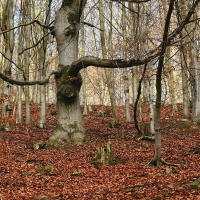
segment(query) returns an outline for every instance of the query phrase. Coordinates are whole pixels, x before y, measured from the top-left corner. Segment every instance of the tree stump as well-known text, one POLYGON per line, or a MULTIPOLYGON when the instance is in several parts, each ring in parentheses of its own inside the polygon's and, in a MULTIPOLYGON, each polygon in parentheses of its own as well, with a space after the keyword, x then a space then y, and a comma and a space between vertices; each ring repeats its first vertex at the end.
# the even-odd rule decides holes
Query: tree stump
POLYGON ((114 153, 113 149, 112 144, 111 142, 108 142, 106 146, 102 147, 99 147, 97 148, 98 154, 95 160, 97 162, 98 162, 103 165, 107 166, 116 164, 116 159, 115 161, 114 153))

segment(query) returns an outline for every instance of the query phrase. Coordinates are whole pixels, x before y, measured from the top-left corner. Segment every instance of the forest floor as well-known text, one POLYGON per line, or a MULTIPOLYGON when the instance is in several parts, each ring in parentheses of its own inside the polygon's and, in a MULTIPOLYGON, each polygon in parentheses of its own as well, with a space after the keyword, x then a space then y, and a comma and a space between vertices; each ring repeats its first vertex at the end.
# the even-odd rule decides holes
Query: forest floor
MULTIPOLYGON (((181 115, 172 118, 172 112, 170 106, 163 106, 161 119, 162 127, 162 157, 168 162, 179 164, 179 166, 169 166, 163 165, 159 167, 151 167, 147 165, 153 156, 154 152, 154 142, 145 140, 137 141, 133 122, 129 123, 124 123, 124 108, 119 106, 120 116, 120 122, 121 126, 117 128, 112 128, 112 117, 108 115, 103 119, 97 114, 101 106, 94 106, 94 112, 90 115, 84 117, 87 137, 87 141, 81 145, 69 145, 54 147, 50 147, 46 149, 33 149, 32 144, 39 140, 43 140, 49 136, 55 127, 56 113, 56 109, 55 105, 47 105, 47 129, 39 129, 37 125, 39 117, 39 105, 32 103, 31 108, 32 124, 28 126, 12 123, 12 131, 0 131, 0 200, 57 200, 74 199, 85 200, 89 199, 93 200, 127 200, 131 199, 148 200, 156 200, 165 199, 169 200, 184 199, 195 200, 200 199, 200 190, 190 188, 190 185, 194 180, 200 176, 200 160, 199 151, 191 151, 196 148, 200 148, 200 126, 188 121, 181 121, 181 115), (97 155, 97 148, 106 145, 108 141, 111 141, 114 148, 115 157, 118 161, 117 165, 109 166, 95 166, 92 161, 97 155)), ((144 107, 142 112, 143 120, 147 124, 149 120, 148 109, 144 107)), ((179 111, 182 111, 180 104, 179 111)))

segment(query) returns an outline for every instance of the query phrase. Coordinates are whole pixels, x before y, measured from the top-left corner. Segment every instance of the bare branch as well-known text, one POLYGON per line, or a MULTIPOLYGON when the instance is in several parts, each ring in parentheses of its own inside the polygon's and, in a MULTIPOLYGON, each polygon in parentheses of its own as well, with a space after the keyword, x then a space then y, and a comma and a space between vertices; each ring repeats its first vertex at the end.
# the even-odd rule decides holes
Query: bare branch
POLYGON ((101 31, 105 31, 97 27, 90 23, 86 22, 81 22, 81 23, 91 27, 93 27, 101 31))
POLYGON ((193 5, 190 9, 187 15, 183 21, 181 23, 179 27, 174 30, 170 35, 169 33, 168 42, 169 44, 171 40, 182 31, 186 24, 190 23, 190 19, 191 17, 194 13, 195 9, 200 1, 200 0, 196 0, 193 5))
POLYGON ((47 36, 52 33, 52 32, 53 31, 49 32, 45 35, 32 46, 22 50, 19 54, 20 55, 26 51, 35 47, 38 46, 39 43, 42 42, 43 39, 47 36))
POLYGON ((85 56, 76 61, 72 63, 68 72, 71 76, 77 76, 77 75, 80 70, 89 66, 94 66, 104 68, 125 68, 129 67, 142 65, 147 63, 151 61, 151 60, 155 58, 160 54, 158 53, 148 57, 143 60, 137 60, 133 59, 129 60, 117 60, 101 59, 96 57, 90 56, 85 56))
POLYGON ((104 68, 123 68, 142 65, 146 64, 154 59, 159 56, 163 55, 163 44, 165 48, 170 45, 173 39, 182 31, 185 26, 190 20, 191 17, 194 13, 194 11, 200 1, 200 0, 196 0, 191 8, 185 18, 182 22, 179 27, 178 27, 170 34, 168 36, 166 35, 161 44, 156 48, 150 52, 149 53, 147 57, 142 60, 136 59, 138 60, 133 59, 129 60, 115 60, 101 59, 96 57, 88 56, 83 57, 76 61, 72 63, 72 64, 69 69, 69 74, 73 76, 77 76, 77 75, 80 70, 89 66, 94 66, 104 68))
POLYGON ((39 85, 43 85, 49 82, 50 77, 51 75, 59 73, 59 71, 57 70, 51 70, 53 71, 49 71, 49 72, 43 80, 39 80, 27 81, 20 81, 12 79, 4 75, 0 72, 0 78, 5 81, 15 85, 34 85, 38 84, 39 85))
POLYGON ((23 69, 22 69, 13 61, 5 56, 6 55, 1 52, 0 53, 6 60, 7 60, 11 63, 15 65, 17 69, 21 70, 19 71, 22 71, 23 75, 25 73, 23 69))
POLYGON ((19 25, 10 29, 0 32, 0 34, 3 34, 15 29, 18 28, 25 26, 26 26, 36 23, 43 27, 44 28, 52 30, 54 28, 51 26, 43 24, 39 21, 38 20, 34 20, 34 21, 28 23, 22 24, 19 25))

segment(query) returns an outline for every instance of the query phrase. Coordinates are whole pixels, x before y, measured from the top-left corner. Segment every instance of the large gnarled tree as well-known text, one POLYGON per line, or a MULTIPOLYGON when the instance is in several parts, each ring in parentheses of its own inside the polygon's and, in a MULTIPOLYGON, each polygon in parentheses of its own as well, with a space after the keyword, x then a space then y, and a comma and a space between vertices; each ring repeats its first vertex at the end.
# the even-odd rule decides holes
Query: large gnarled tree
POLYGON ((63 0, 61 7, 57 13, 53 27, 49 27, 36 20, 30 23, 31 24, 36 23, 50 30, 55 35, 59 57, 59 63, 57 70, 49 72, 44 80, 26 81, 20 81, 14 80, 0 73, 0 78, 12 84, 23 85, 45 84, 48 83, 49 78, 53 73, 55 75, 57 86, 57 95, 58 117, 56 129, 53 132, 49 139, 55 141, 78 142, 83 142, 85 136, 85 132, 79 102, 79 92, 81 87, 82 81, 80 73, 80 70, 89 66, 93 66, 105 68, 123 68, 143 65, 160 56, 160 59, 164 54, 166 48, 180 32, 186 24, 190 22, 190 18, 194 11, 200 0, 196 0, 187 15, 178 28, 177 28, 165 37, 163 42, 154 50, 149 53, 144 59, 118 60, 112 60, 96 58, 96 57, 87 56, 77 59, 78 49, 78 40, 80 25, 85 23, 80 21, 86 2, 86 0, 63 0))

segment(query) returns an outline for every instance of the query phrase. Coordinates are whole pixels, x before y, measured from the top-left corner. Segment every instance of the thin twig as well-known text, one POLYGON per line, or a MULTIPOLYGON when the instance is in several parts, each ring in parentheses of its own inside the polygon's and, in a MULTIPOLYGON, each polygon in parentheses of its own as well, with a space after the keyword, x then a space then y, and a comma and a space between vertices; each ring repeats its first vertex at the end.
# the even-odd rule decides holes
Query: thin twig
MULTIPOLYGON (((21 24, 17 26, 4 31, 0 32, 0 34, 3 34, 9 32, 13 30, 21 27, 30 25, 36 23, 43 27, 44 28, 52 30, 54 28, 52 26, 43 24, 39 21, 37 20, 35 20, 28 23, 22 24, 21 24)), ((49 23, 51 24, 54 22, 49 23)))
POLYGON ((47 36, 52 33, 52 32, 53 31, 49 32, 45 35, 32 46, 22 50, 19 54, 20 55, 26 51, 35 47, 38 46, 39 43, 42 42, 43 39, 47 36))

